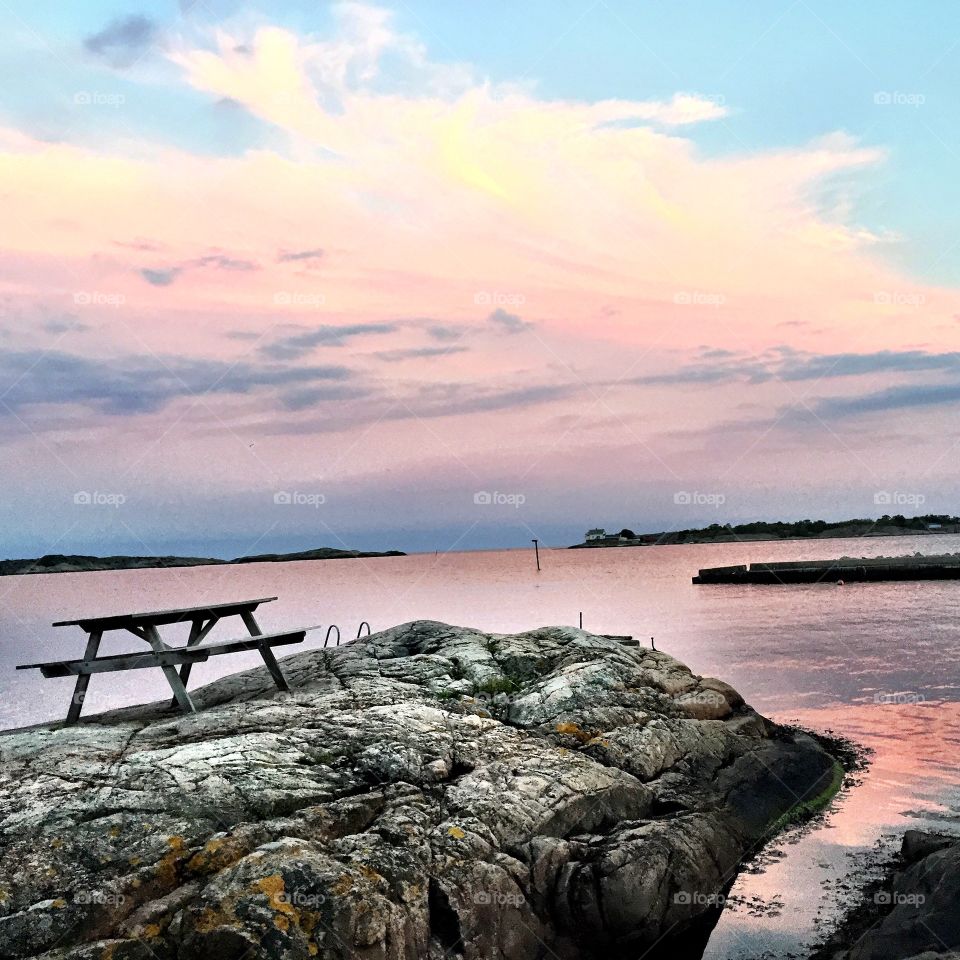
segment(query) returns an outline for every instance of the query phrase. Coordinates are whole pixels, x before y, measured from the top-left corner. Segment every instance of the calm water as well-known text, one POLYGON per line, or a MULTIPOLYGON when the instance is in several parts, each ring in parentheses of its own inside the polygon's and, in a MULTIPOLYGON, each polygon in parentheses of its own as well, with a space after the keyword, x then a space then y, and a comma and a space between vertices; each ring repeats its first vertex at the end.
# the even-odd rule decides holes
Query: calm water
MULTIPOLYGON (((428 618, 504 633, 549 624, 576 624, 581 610, 586 629, 649 638, 698 672, 728 679, 761 713, 846 735, 876 749, 875 761, 861 786, 844 797, 823 828, 779 846, 786 854, 759 874, 743 875, 732 892, 736 897, 779 905, 775 915, 753 916, 743 907, 725 910, 707 950, 711 959, 795 955, 814 933, 815 918, 836 908, 826 890, 877 838, 908 825, 927 825, 960 808, 960 782, 955 761, 960 740, 960 684, 956 654, 960 608, 960 581, 771 587, 693 586, 689 580, 699 567, 766 560, 960 551, 960 536, 682 546, 585 551, 541 550, 543 571, 537 575, 529 550, 376 559, 12 577, 0 581, 0 728, 63 717, 72 687, 70 680, 42 680, 37 672, 13 672, 14 663, 80 656, 84 637, 78 628, 50 628, 50 621, 129 610, 185 606, 259 596, 280 596, 257 613, 265 632, 320 623, 324 628, 308 634, 306 646, 321 646, 327 624, 338 623, 346 641, 364 618, 377 630, 413 619, 428 618)), ((134 671, 91 680, 86 712, 170 696, 159 671, 134 671)), ((193 685, 259 662, 255 654, 220 659, 194 667, 193 685)), ((100 653, 137 649, 137 641, 128 635, 107 634, 100 653)), ((219 624, 211 639, 237 632, 219 624)))

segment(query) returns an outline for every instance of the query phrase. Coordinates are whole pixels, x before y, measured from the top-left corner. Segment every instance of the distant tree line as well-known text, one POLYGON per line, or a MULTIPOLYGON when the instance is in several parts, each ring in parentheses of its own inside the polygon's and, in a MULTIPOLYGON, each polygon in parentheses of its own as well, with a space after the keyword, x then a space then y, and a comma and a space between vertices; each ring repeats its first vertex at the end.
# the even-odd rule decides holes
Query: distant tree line
MULTIPOLYGON (((845 528, 861 528, 865 531, 879 526, 905 529, 926 530, 930 524, 950 525, 960 523, 960 518, 955 516, 930 514, 909 518, 899 515, 883 515, 879 520, 868 518, 857 518, 834 522, 806 519, 794 522, 780 521, 757 521, 741 524, 712 524, 707 527, 681 530, 676 535, 678 541, 715 536, 761 534, 776 537, 789 537, 793 538, 816 537, 829 530, 845 528)), ((621 535, 632 535, 631 531, 625 530, 621 535)))

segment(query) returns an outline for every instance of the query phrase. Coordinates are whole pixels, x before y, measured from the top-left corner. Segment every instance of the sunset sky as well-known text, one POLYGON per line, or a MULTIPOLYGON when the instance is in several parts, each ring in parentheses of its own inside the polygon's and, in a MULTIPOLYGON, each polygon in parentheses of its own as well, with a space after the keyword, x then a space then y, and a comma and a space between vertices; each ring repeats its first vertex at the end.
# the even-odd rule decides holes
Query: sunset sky
POLYGON ((514 3, 417 0, 388 4, 1 0, 0 10, 0 400, 2 557, 61 552, 242 554, 325 545, 424 551, 576 541, 592 525, 650 530, 752 520, 958 511, 960 372, 960 25, 953 2, 840 4, 810 0, 679 4, 559 0, 514 3))

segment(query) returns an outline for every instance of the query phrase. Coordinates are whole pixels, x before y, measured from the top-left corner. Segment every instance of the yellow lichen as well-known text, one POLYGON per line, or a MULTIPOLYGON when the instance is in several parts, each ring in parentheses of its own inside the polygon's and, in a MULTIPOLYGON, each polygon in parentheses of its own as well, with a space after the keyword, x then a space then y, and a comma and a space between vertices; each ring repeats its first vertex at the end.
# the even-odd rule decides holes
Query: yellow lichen
POLYGON ((349 873, 344 873, 331 888, 332 893, 337 896, 342 896, 349 892, 354 887, 354 879, 349 873))
POLYGON ((148 924, 143 928, 142 933, 143 937, 150 939, 159 937, 161 930, 160 926, 157 924, 148 924))
POLYGON ((563 722, 556 724, 555 731, 560 734, 571 736, 583 743, 585 743, 592 739, 596 734, 589 733, 585 731, 575 723, 571 722, 563 722))
POLYGON ((455 839, 463 839, 466 837, 466 833, 460 827, 452 826, 447 830, 447 834, 455 839))
POLYGON ((66 906, 66 902, 63 898, 58 898, 52 901, 52 907, 57 909, 61 909, 66 906))
POLYGON ((55 838, 51 841, 50 846, 55 849, 58 849, 63 846, 63 840, 59 838, 55 838))

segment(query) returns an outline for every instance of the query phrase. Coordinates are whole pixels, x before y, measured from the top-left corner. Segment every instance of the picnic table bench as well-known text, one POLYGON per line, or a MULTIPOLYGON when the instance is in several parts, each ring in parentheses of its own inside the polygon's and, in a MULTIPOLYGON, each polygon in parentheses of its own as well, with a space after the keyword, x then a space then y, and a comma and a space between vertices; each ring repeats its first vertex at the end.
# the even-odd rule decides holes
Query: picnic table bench
POLYGON ((196 708, 186 688, 192 665, 214 656, 253 650, 258 651, 278 688, 284 690, 290 689, 273 654, 272 647, 303 642, 306 629, 281 633, 263 634, 253 614, 260 604, 275 601, 275 596, 219 604, 57 621, 52 626, 78 626, 89 636, 82 659, 18 665, 17 669, 39 669, 44 677, 77 676, 74 693, 66 718, 67 724, 75 723, 79 718, 91 674, 159 666, 173 691, 174 701, 186 713, 196 712, 196 708), (151 650, 97 657, 103 633, 123 629, 149 644, 151 650), (208 644, 202 643, 216 623, 223 619, 239 616, 250 635, 238 639, 208 644), (161 637, 157 627, 188 622, 191 628, 185 646, 170 647, 161 637))

